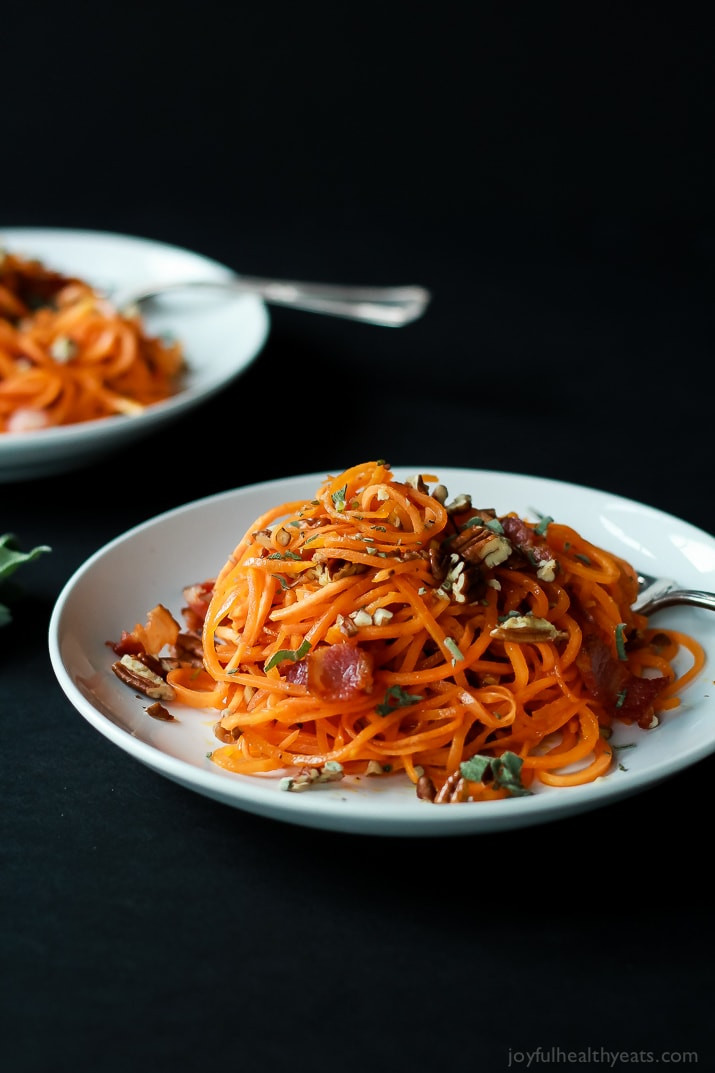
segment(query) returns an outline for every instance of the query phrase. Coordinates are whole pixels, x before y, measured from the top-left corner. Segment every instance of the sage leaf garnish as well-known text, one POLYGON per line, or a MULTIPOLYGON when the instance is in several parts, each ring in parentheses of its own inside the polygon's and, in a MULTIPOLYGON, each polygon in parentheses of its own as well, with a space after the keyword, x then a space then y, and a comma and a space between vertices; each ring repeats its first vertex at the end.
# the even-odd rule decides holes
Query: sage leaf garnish
POLYGON ((277 664, 286 660, 298 661, 306 656, 310 651, 311 646, 309 641, 305 640, 298 649, 293 650, 283 649, 276 652, 264 665, 264 670, 268 671, 277 665, 277 664))
POLYGON ((532 791, 524 787, 521 777, 523 759, 511 751, 506 751, 500 756, 494 758, 477 754, 460 764, 460 773, 467 781, 484 782, 486 774, 491 774, 494 787, 506 789, 511 796, 524 796, 531 795, 532 791))
POLYGON ((375 709, 379 715, 385 716, 391 713, 397 708, 404 707, 422 700, 422 696, 409 694, 400 685, 395 685, 388 688, 385 694, 384 702, 376 706, 375 709))

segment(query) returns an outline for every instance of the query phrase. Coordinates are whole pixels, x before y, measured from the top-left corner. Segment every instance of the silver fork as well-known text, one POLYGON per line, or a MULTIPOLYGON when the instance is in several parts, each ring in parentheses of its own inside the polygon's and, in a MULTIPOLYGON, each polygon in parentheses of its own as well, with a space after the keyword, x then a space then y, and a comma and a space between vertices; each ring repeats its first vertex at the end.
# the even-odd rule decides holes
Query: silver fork
POLYGON ((715 593, 701 590, 693 590, 680 588, 674 580, 654 577, 640 572, 638 576, 639 588, 639 594, 633 605, 633 610, 646 615, 650 615, 663 608, 682 604, 715 610, 715 593))
POLYGON ((422 316, 431 300, 431 292, 419 286, 376 287, 320 283, 242 276, 210 280, 187 280, 159 282, 134 288, 124 288, 111 296, 112 303, 120 310, 161 296, 165 293, 195 290, 254 294, 271 304, 389 327, 399 327, 412 322, 422 316))

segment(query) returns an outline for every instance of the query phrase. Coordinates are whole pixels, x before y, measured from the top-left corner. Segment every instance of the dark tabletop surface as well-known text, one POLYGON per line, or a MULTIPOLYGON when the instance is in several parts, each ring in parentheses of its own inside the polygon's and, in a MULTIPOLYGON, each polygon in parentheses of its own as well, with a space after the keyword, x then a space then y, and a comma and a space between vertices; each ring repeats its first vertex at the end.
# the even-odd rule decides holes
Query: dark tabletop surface
POLYGON ((656 1059, 714 1069, 711 845, 713 758, 617 804, 529 829, 451 838, 370 837, 318 831, 270 820, 209 800, 152 772, 99 734, 72 708, 55 679, 47 649, 48 618, 64 584, 92 553, 134 525, 195 498, 269 478, 337 469, 370 458, 536 474, 622 494, 713 532, 713 187, 711 55, 704 27, 602 4, 577 24, 571 12, 479 4, 474 26, 457 3, 353 7, 281 4, 233 12, 211 0, 201 5, 124 4, 120 16, 79 3, 71 10, 18 5, 5 17, 0 227, 93 227, 187 246, 247 274, 374 284, 420 283, 435 296, 425 317, 405 329, 388 329, 273 308, 269 340, 251 369, 216 400, 120 455, 68 474, 0 486, 0 532, 14 532, 24 549, 47 543, 53 550, 17 573, 12 623, 1 630, 0 711, 2 718, 2 1068, 10 1073, 206 1070, 497 1070, 513 1068, 619 1068, 656 1059), (234 437, 210 472, 191 464, 213 423, 230 425, 234 437), (284 418, 270 432, 250 422, 253 399, 271 391, 284 418))

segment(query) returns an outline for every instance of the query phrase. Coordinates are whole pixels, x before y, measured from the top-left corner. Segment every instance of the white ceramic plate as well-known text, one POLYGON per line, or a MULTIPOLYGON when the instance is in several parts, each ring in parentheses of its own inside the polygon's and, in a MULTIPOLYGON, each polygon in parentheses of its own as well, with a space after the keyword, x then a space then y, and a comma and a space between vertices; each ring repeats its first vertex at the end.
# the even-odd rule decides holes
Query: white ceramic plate
MULTIPOLYGON (((325 475, 316 474, 244 487, 191 503, 138 526, 98 551, 67 582, 52 613, 49 634, 50 659, 61 688, 82 716, 113 743, 153 770, 197 792, 240 809, 300 825, 362 834, 435 836, 487 832, 537 824, 602 805, 644 789, 715 751, 715 691, 712 680, 715 657, 715 614, 706 610, 680 607, 660 612, 654 619, 695 635, 705 647, 709 662, 702 676, 684 692, 682 705, 651 732, 622 727, 612 740, 631 747, 621 754, 623 766, 590 786, 539 789, 534 795, 490 802, 438 806, 419 800, 407 779, 344 780, 299 794, 279 790, 279 778, 241 776, 218 769, 206 756, 218 744, 211 731, 217 715, 172 707, 176 722, 160 723, 147 715, 142 700, 110 672, 113 655, 105 642, 118 639, 123 628, 131 629, 159 601, 179 616, 183 586, 215 575, 252 521, 271 506, 300 497, 312 498, 325 475)), ((416 466, 394 468, 401 479, 417 472, 435 472, 452 496, 469 491, 477 504, 534 518, 544 513, 573 526, 593 542, 613 550, 646 572, 671 577, 690 588, 712 588, 715 581, 715 540, 705 532, 650 507, 601 491, 546 479, 487 471, 416 466)))
MULTIPOLYGON (((150 334, 169 334, 183 343, 188 369, 183 390, 169 400, 151 406, 138 416, 119 416, 33 432, 0 434, 0 481, 13 481, 44 476, 78 467, 118 449, 203 403, 243 372, 263 348, 269 329, 269 316, 263 300, 251 295, 191 295, 185 291, 144 307, 144 320, 150 334)), ((42 260, 48 268, 74 275, 110 294, 121 288, 164 280, 231 278, 234 274, 222 264, 182 248, 138 237, 95 231, 29 228, 0 229, 0 249, 42 260)))

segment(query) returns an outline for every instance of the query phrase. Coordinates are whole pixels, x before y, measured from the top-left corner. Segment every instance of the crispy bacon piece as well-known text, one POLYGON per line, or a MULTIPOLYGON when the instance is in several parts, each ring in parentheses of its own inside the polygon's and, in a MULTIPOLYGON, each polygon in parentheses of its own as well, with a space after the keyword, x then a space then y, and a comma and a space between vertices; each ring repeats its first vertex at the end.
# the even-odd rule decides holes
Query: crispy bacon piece
POLYGON ((212 596, 215 583, 215 579, 211 579, 187 586, 181 591, 187 606, 182 610, 182 614, 189 628, 200 629, 203 624, 212 596))
POLYGON ((307 686, 308 682, 308 662, 306 658, 281 666, 281 672, 288 682, 295 684, 307 686))
POLYGON ((325 701, 348 700, 362 693, 371 693, 373 682, 373 658, 357 645, 346 643, 319 647, 304 659, 290 665, 284 672, 287 679, 292 682, 306 685, 311 694, 325 701))
POLYGON ((115 642, 110 641, 106 642, 113 652, 120 657, 124 655, 139 656, 144 652, 143 645, 134 634, 123 629, 119 641, 115 642))
POLYGON ((613 718, 636 721, 641 727, 648 728, 652 719, 655 699, 668 682, 666 677, 644 678, 632 674, 624 662, 617 660, 603 638, 593 632, 584 636, 582 647, 576 662, 587 688, 613 718))
POLYGON ((169 611, 162 604, 158 604, 148 612, 147 623, 143 626, 139 623, 135 625, 132 631, 123 631, 118 642, 107 642, 117 655, 132 655, 137 656, 143 653, 156 656, 161 652, 165 645, 174 645, 178 636, 180 627, 169 611))
POLYGON ((345 643, 318 648, 307 657, 308 669, 307 685, 311 693, 325 700, 348 700, 358 694, 371 691, 373 682, 373 659, 363 649, 356 645, 345 643))
POLYGON ((506 516, 501 519, 501 524, 505 535, 514 547, 529 561, 538 564, 547 562, 554 558, 552 551, 543 537, 538 534, 520 518, 516 516, 506 516))

